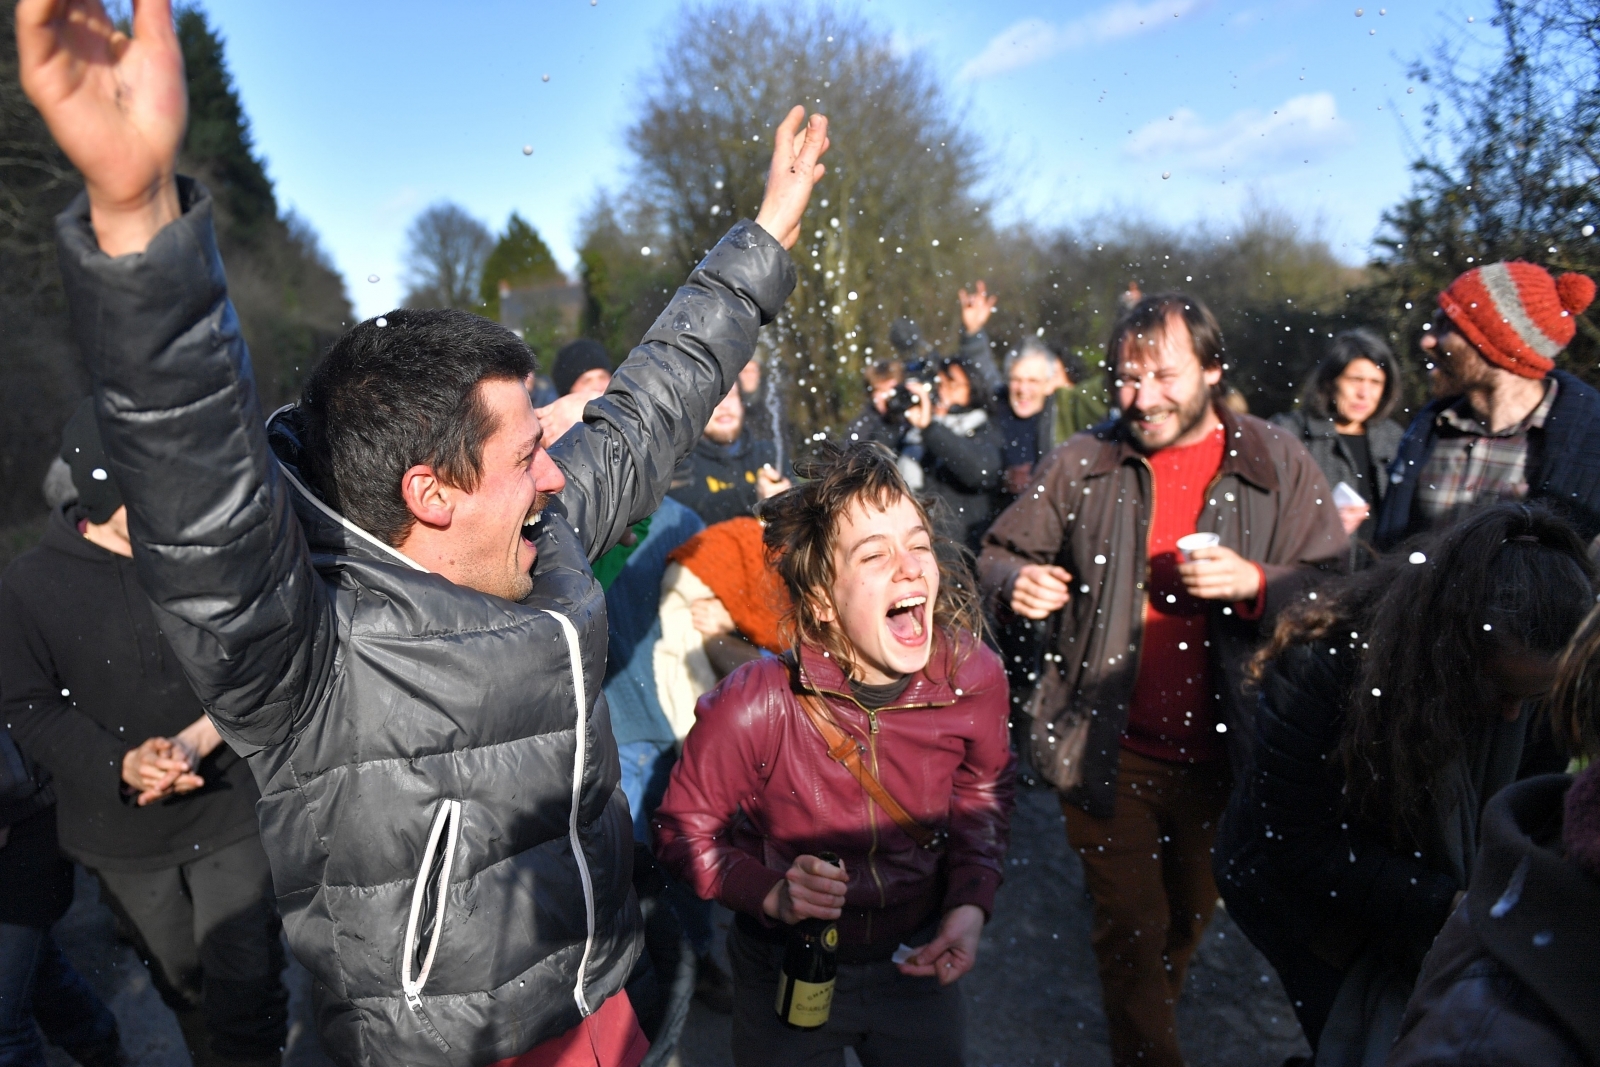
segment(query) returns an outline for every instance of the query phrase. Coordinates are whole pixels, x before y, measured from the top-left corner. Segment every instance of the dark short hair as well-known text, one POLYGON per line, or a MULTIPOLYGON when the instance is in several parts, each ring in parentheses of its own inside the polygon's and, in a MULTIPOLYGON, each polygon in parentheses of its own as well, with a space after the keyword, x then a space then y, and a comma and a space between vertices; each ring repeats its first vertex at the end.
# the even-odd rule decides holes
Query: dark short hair
POLYGON ((1221 367, 1224 347, 1220 326, 1211 311, 1198 299, 1177 290, 1144 297, 1117 320, 1107 347, 1107 366, 1114 378, 1120 365, 1123 347, 1130 337, 1163 334, 1171 316, 1181 317, 1189 331, 1194 349, 1204 369, 1221 367))
POLYGON ((534 371, 533 356, 525 344, 506 328, 465 311, 445 309, 396 310, 358 325, 341 337, 310 376, 299 405, 306 420, 302 472, 327 503, 355 524, 391 546, 403 541, 414 520, 401 495, 401 475, 415 465, 430 465, 446 483, 473 492, 481 475, 482 446, 498 427, 477 386, 488 380, 522 380, 534 371))
POLYGON ((1337 380, 1355 359, 1367 359, 1385 373, 1383 393, 1377 408, 1369 421, 1377 421, 1388 417, 1398 403, 1403 391, 1402 370, 1390 347, 1374 329, 1362 327, 1341 332, 1332 339, 1326 355, 1316 367, 1307 385, 1303 402, 1308 410, 1319 418, 1330 419, 1336 415, 1334 396, 1337 380))

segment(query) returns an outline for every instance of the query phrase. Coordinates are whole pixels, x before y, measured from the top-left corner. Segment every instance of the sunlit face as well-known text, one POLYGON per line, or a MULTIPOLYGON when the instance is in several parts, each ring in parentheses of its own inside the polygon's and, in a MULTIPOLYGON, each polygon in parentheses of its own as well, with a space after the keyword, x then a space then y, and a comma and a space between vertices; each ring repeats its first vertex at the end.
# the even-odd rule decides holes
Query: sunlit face
POLYGON ((1491 377, 1488 364, 1473 345, 1455 329, 1449 318, 1441 312, 1436 314, 1430 329, 1423 334, 1419 346, 1430 366, 1429 374, 1431 390, 1438 396, 1456 396, 1491 377))
POLYGON ((1211 390, 1221 379, 1221 367, 1204 368, 1182 315, 1172 314, 1159 332, 1130 335, 1123 344, 1116 385, 1124 422, 1134 445, 1144 452, 1153 452, 1173 445, 1193 443, 1210 430, 1214 417, 1211 405, 1211 390))
POLYGON ((718 444, 730 444, 738 438, 741 431, 744 417, 744 406, 739 387, 735 385, 716 406, 704 431, 705 437, 718 444))
POLYGON ((940 399, 949 407, 971 407, 971 383, 964 369, 960 365, 953 364, 938 373, 938 387, 940 399))
POLYGON ((1386 381, 1386 374, 1376 363, 1363 357, 1351 360, 1334 382, 1334 403, 1339 422, 1343 424, 1363 425, 1372 417, 1381 402, 1386 381))
POLYGON ((491 380, 478 384, 483 400, 496 419, 496 430, 483 445, 479 483, 471 493, 449 489, 453 506, 448 527, 442 531, 449 563, 447 575, 458 584, 518 602, 532 590, 530 571, 537 554, 531 537, 551 494, 564 487, 564 476, 546 451, 542 427, 523 384, 514 380, 491 380))
POLYGON ((580 395, 592 398, 597 398, 604 394, 609 385, 612 376, 610 371, 600 368, 591 368, 580 375, 574 382, 572 387, 567 395, 580 395))
POLYGON ((1557 670, 1557 658, 1523 650, 1502 652, 1487 659, 1479 671, 1479 684, 1483 704, 1508 722, 1517 721, 1526 702, 1543 697, 1553 686, 1557 670))
POLYGON ((1019 418, 1030 418, 1043 410, 1047 397, 1052 393, 1057 375, 1053 371, 1051 359, 1043 355, 1034 354, 1021 357, 1014 362, 1008 376, 1008 390, 1010 405, 1015 416, 1019 418))
POLYGON ((738 378, 738 387, 741 392, 747 395, 755 392, 760 386, 762 369, 760 363, 753 359, 746 363, 739 373, 738 378))
POLYGON ((830 591, 831 603, 818 609, 820 621, 837 627, 850 644, 857 680, 866 684, 883 684, 925 668, 931 655, 933 610, 939 591, 939 574, 930 532, 912 501, 901 496, 884 509, 857 499, 839 520, 833 553, 834 578, 830 591))

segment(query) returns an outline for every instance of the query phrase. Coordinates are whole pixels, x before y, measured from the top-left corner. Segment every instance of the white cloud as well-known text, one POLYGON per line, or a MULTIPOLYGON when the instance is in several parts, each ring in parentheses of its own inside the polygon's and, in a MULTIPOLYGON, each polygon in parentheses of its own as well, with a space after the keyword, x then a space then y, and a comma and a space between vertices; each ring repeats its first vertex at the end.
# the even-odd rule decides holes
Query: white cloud
POLYGON ((958 75, 959 80, 974 80, 991 77, 1028 66, 1064 52, 1104 43, 1145 32, 1202 6, 1205 0, 1151 0, 1142 4, 1131 0, 1118 0, 1107 7, 1062 24, 1054 24, 1037 17, 1019 21, 993 37, 979 54, 964 65, 958 75))
POLYGON ((1205 166, 1225 166, 1236 172, 1253 164, 1305 159, 1353 141, 1354 131, 1339 117, 1333 95, 1327 91, 1293 97, 1268 113, 1255 109, 1241 110, 1217 125, 1208 125, 1202 117, 1186 107, 1137 129, 1125 144, 1124 153, 1133 158, 1205 166))

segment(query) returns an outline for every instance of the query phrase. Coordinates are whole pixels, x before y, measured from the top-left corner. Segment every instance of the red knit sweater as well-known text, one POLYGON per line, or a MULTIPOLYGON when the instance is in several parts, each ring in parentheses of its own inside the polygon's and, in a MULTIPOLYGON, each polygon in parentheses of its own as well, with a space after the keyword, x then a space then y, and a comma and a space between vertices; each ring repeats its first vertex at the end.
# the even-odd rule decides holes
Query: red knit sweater
POLYGON ((1207 635, 1207 604, 1186 592, 1177 569, 1182 560, 1175 544, 1180 537, 1195 532, 1207 490, 1221 467, 1225 433, 1220 425, 1205 440, 1191 446, 1166 448, 1147 456, 1153 472, 1153 507, 1148 536, 1148 598, 1138 669, 1123 746, 1139 754, 1164 761, 1191 763, 1220 758, 1225 752, 1216 730, 1216 694, 1212 684, 1207 635))

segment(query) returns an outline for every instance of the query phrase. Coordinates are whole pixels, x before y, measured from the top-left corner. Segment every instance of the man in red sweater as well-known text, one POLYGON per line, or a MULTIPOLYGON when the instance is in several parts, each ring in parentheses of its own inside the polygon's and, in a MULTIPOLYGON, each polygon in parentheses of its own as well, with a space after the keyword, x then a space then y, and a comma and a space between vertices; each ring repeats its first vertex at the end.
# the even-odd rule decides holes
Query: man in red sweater
POLYGON ((1303 447, 1268 424, 1213 403, 1222 382, 1222 340, 1215 318, 1198 300, 1175 293, 1144 298, 1120 319, 1108 347, 1121 416, 1073 437, 1042 460, 1027 492, 989 529, 979 565, 981 583, 995 613, 1052 620, 1028 742, 1035 767, 1061 791, 1070 842, 1082 858, 1096 913, 1094 936, 1115 1064, 1180 1067, 1173 1008, 1217 896, 1209 853, 1231 783, 1230 758, 1244 745, 1241 680, 1243 662, 1282 604, 1300 595, 1317 568, 1335 566, 1346 540, 1325 479, 1303 447), (1179 539, 1198 532, 1215 533, 1217 543, 1180 552, 1179 539))

